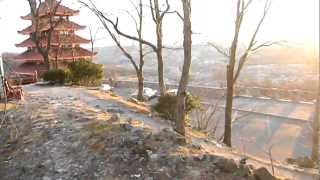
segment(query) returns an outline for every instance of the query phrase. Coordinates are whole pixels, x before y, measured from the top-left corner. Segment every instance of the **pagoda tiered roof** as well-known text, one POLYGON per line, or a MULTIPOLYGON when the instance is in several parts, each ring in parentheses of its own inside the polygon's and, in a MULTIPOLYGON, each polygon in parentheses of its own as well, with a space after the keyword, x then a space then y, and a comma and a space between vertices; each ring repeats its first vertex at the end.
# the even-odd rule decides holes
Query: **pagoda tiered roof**
MULTIPOLYGON (((92 52, 83 48, 79 47, 75 48, 72 48, 56 49, 53 50, 51 55, 49 56, 52 57, 54 59, 55 56, 58 55, 58 60, 70 60, 82 58, 91 58, 92 55, 92 52)), ((95 54, 95 53, 93 54, 94 56, 95 54)))
POLYGON ((43 61, 43 58, 41 54, 36 52, 33 50, 28 50, 20 54, 15 57, 15 60, 32 61, 43 61))
MULTIPOLYGON (((56 0, 46 0, 46 1, 40 4, 39 9, 38 16, 40 17, 48 15, 48 14, 53 12, 55 10, 56 6, 57 7, 55 14, 57 16, 73 16, 79 14, 79 10, 74 10, 60 4, 59 4, 57 8, 58 3, 56 0)), ((25 20, 32 20, 32 16, 31 13, 25 16, 20 17, 25 20)))
MULTIPOLYGON (((69 35, 62 35, 54 34, 56 35, 52 35, 51 42, 50 44, 53 46, 77 44, 85 44, 90 42, 90 41, 75 34, 69 35)), ((24 41, 18 44, 16 44, 16 47, 36 47, 36 45, 32 39, 30 38, 29 38, 24 41)), ((48 38, 44 37, 41 42, 43 46, 46 46, 47 44, 47 39, 48 38)))
MULTIPOLYGON (((51 49, 49 55, 50 60, 56 60, 54 59, 61 60, 71 60, 83 58, 91 58, 92 54, 92 52, 80 47, 75 47, 77 48, 73 48, 55 49, 51 49)), ((15 57, 16 60, 27 61, 38 61, 42 62, 43 60, 43 58, 40 53, 36 52, 36 50, 34 49, 30 49, 15 57)))
MULTIPOLYGON (((40 32, 38 34, 40 38, 39 47, 46 49, 47 43, 49 39, 48 36, 50 30, 51 32, 50 47, 49 56, 49 61, 56 60, 65 61, 82 59, 92 59, 92 52, 80 47, 80 44, 85 44, 90 43, 90 40, 80 37, 74 33, 78 30, 84 29, 86 27, 70 21, 68 16, 78 15, 79 11, 73 10, 60 4, 58 5, 56 0, 46 0, 40 4, 37 15, 38 15, 39 22, 31 21, 33 25, 32 25, 18 32, 24 35, 29 35, 29 38, 18 44, 15 45, 18 47, 28 47, 28 50, 19 55, 14 58, 17 60, 32 62, 36 62, 43 63, 43 56, 39 53, 35 43, 33 40, 31 35, 36 31, 40 32), (50 24, 49 13, 53 13, 55 7, 57 8, 55 14, 53 18, 53 24, 50 24), (38 25, 38 29, 35 28, 35 23, 39 24, 38 25), (51 25, 54 26, 53 30, 51 31, 51 25)), ((32 20, 32 16, 33 15, 29 14, 21 18, 28 20, 32 20)))
MULTIPOLYGON (((62 21, 58 21, 58 23, 57 25, 53 25, 54 27, 53 29, 56 31, 74 30, 73 31, 84 29, 87 26, 82 26, 78 24, 71 21, 63 20, 62 21)), ((36 30, 35 26, 32 25, 20 31, 17 32, 24 35, 28 35, 36 31, 36 30)), ((40 26, 37 31, 41 32, 46 31, 50 29, 50 24, 48 23, 41 23, 40 26)))

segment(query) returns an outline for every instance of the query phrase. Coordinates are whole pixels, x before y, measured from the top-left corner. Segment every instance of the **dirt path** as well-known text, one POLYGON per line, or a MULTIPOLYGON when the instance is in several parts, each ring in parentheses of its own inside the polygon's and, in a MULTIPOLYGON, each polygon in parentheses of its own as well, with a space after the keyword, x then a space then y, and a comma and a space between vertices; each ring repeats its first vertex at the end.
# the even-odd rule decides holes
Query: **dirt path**
MULTIPOLYGON (((144 128, 148 128, 155 132, 159 132, 164 129, 172 129, 166 122, 149 116, 147 107, 130 103, 119 97, 112 96, 96 90, 89 90, 81 88, 59 87, 41 87, 32 85, 24 87, 27 94, 25 100, 18 104, 18 108, 15 112, 10 112, 8 116, 20 124, 21 127, 22 141, 5 144, 3 149, 0 148, 0 154, 7 158, 0 159, 0 176, 4 179, 16 179, 21 176, 23 180, 31 180, 40 179, 44 180, 63 179, 100 179, 97 177, 108 177, 108 172, 104 168, 109 165, 105 164, 104 160, 99 158, 87 148, 87 144, 93 144, 94 149, 100 148, 90 136, 87 131, 82 130, 89 127, 93 124, 102 124, 113 115, 117 115, 121 118, 135 122, 144 128), (83 141, 84 137, 87 141, 83 141)), ((221 149, 215 146, 215 144, 206 142, 202 139, 192 137, 193 143, 200 143, 203 148, 209 152, 223 155, 231 158, 240 159, 239 155, 235 153, 226 153, 225 149, 221 149)), ((279 166, 276 170, 277 175, 282 175, 294 179, 312 180, 312 177, 306 173, 299 173, 279 166)), ((250 162, 257 166, 265 166, 266 163, 256 160, 250 162)))

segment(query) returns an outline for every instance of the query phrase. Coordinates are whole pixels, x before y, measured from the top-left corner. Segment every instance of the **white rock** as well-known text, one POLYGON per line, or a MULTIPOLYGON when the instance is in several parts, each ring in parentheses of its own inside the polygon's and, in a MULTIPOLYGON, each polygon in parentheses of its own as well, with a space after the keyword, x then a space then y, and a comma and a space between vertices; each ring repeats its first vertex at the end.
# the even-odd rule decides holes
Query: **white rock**
POLYGON ((45 176, 41 179, 44 180, 52 180, 52 178, 45 176))
POLYGON ((107 92, 111 90, 113 88, 108 84, 102 84, 100 90, 107 92))

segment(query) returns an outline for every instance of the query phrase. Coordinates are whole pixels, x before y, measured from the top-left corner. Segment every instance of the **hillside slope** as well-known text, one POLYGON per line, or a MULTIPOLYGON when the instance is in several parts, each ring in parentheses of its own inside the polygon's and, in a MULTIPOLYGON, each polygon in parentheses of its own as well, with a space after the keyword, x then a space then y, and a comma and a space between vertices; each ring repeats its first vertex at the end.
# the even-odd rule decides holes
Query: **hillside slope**
MULTIPOLYGON (((215 143, 206 141, 201 135, 190 132, 188 136, 189 143, 185 145, 179 145, 179 137, 165 121, 150 116, 148 106, 130 103, 121 97, 95 90, 67 87, 39 87, 33 85, 24 87, 27 93, 24 101, 18 103, 17 109, 10 111, 8 115, 8 122, 14 121, 19 130, 18 135, 6 128, 0 130, 0 178, 5 179, 43 180, 58 179, 88 179, 92 180, 97 179, 161 179, 219 179, 223 180, 240 179, 255 179, 255 177, 274 178, 264 169, 259 167, 268 165, 267 163, 253 159, 248 162, 254 166, 240 165, 239 161, 241 156, 236 153, 220 147, 215 143), (19 137, 15 140, 11 140, 15 135, 19 137)), ((277 165, 275 174, 291 179, 312 180, 312 175, 305 172, 299 172, 277 165)))

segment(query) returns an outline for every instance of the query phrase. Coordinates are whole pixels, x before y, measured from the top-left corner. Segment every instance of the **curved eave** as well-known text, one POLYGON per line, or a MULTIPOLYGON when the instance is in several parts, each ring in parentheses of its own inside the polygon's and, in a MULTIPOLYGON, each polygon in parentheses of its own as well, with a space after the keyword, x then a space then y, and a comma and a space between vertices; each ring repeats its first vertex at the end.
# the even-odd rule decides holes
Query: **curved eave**
MULTIPOLYGON (((67 49, 58 54, 58 60, 71 60, 84 58, 91 59, 92 55, 92 52, 83 48, 79 47, 80 48, 72 49, 67 49)), ((43 61, 43 57, 38 53, 32 50, 28 50, 23 53, 14 57, 15 60, 23 61, 36 62, 41 62, 43 61)), ((49 58, 52 59, 56 59, 57 55, 54 51, 51 51, 49 55, 49 58)), ((94 58, 97 54, 97 52, 94 52, 93 54, 94 58)))
POLYGON ((30 37, 29 39, 27 39, 20 43, 14 45, 17 47, 35 47, 35 44, 31 39, 30 37))
POLYGON ((56 59, 61 60, 67 60, 85 58, 91 58, 92 56, 92 52, 86 49, 79 47, 78 48, 70 49, 65 49, 61 51, 60 50, 57 55, 57 52, 51 52, 50 56, 53 57, 59 57, 56 59))
POLYGON ((21 54, 14 57, 16 58, 13 59, 17 60, 24 61, 43 61, 43 57, 40 54, 33 51, 29 51, 29 50, 21 54))
MULTIPOLYGON (((86 28, 86 26, 80 25, 76 23, 71 21, 66 21, 68 22, 60 22, 62 23, 53 29, 56 31, 57 31, 74 30, 72 31, 82 30, 86 28)), ((26 28, 17 32, 20 34, 25 35, 29 35, 34 32, 35 32, 35 29, 30 26, 26 28)), ((41 27, 40 32, 49 30, 49 26, 46 26, 42 28, 41 27)))
POLYGON ((91 55, 85 55, 83 56, 78 56, 70 57, 72 56, 68 57, 59 57, 56 59, 61 61, 62 60, 70 60, 71 61, 75 59, 91 59, 91 55))
POLYGON ((31 32, 22 30, 21 31, 17 31, 19 34, 24 35, 29 35, 33 32, 29 31, 31 32))
POLYGON ((20 16, 21 19, 26 20, 31 20, 31 16, 29 15, 25 15, 27 16, 20 16))
MULTIPOLYGON (((80 11, 78 10, 76 10, 72 12, 56 12, 55 16, 75 16, 79 15, 80 11)), ((21 16, 21 19, 26 20, 32 20, 32 16, 33 15, 29 14, 25 16, 21 16)), ((45 16, 50 12, 45 12, 47 13, 40 13, 39 16, 41 17, 45 16)))
MULTIPOLYGON (((74 36, 76 37, 69 37, 69 39, 64 42, 60 41, 59 41, 57 37, 52 37, 51 41, 51 45, 53 46, 66 45, 74 44, 72 45, 82 44, 86 44, 90 43, 90 40, 85 39, 77 35, 74 36)), ((33 42, 31 38, 29 38, 20 43, 14 45, 17 47, 36 47, 36 44, 33 42)), ((48 40, 43 40, 42 43, 42 45, 46 46, 46 41, 48 40)))

